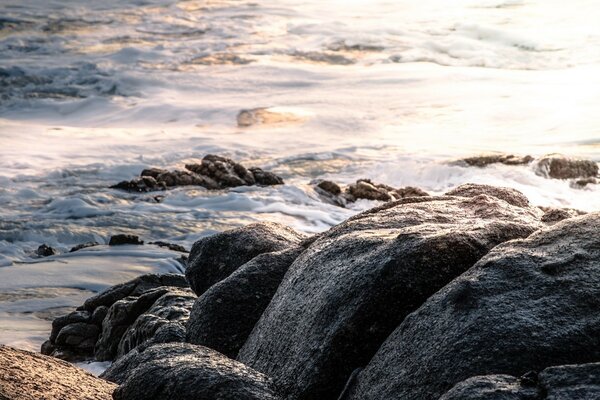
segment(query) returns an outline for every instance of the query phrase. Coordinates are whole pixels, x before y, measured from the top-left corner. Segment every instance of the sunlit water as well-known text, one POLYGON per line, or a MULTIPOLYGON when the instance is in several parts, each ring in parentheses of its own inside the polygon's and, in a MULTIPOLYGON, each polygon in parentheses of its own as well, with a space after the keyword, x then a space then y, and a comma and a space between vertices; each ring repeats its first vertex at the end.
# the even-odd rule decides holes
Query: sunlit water
POLYGON ((35 348, 47 334, 50 316, 79 303, 92 292, 145 271, 177 272, 176 254, 155 248, 112 250, 105 247, 70 257, 59 256, 34 265, 30 254, 43 242, 65 251, 73 245, 95 239, 104 244, 113 233, 135 233, 148 240, 168 240, 188 247, 201 236, 250 222, 268 220, 282 222, 307 232, 321 231, 374 204, 363 200, 347 210, 324 203, 307 183, 318 177, 348 183, 362 177, 396 186, 414 185, 436 194, 467 181, 509 186, 522 190, 536 205, 570 206, 586 210, 600 210, 600 185, 575 190, 567 182, 542 178, 529 167, 492 166, 481 170, 448 164, 459 157, 492 151, 539 155, 556 152, 600 161, 600 30, 597 0, 466 0, 198 1, 137 0, 72 1, 2 0, 0 8, 0 267, 0 342, 35 348), (284 176, 286 186, 267 188, 250 187, 210 193, 200 188, 182 188, 165 192, 163 202, 155 203, 153 194, 134 195, 107 189, 109 185, 137 175, 146 166, 178 168, 209 153, 223 154, 246 164, 264 167, 284 176), (238 111, 266 106, 293 116, 289 122, 243 128, 236 125, 238 111))

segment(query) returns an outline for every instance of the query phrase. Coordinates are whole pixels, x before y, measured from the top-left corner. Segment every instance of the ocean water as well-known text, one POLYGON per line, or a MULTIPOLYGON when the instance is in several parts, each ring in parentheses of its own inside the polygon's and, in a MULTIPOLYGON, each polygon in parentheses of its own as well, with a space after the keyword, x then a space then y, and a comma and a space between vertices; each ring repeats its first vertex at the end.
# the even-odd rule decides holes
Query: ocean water
POLYGON ((324 203, 308 183, 317 177, 346 184, 363 177, 395 186, 413 185, 438 194, 465 182, 510 186, 523 191, 535 205, 573 207, 588 211, 600 210, 600 184, 576 190, 567 182, 537 176, 533 167, 496 165, 481 169, 452 165, 455 159, 491 151, 537 156, 556 152, 600 161, 600 26, 597 22, 600 6, 596 0, 410 0, 266 0, 262 1, 86 0, 1 0, 0 9, 0 342, 36 350, 49 333, 51 319, 75 306, 95 292, 145 272, 181 272, 176 253, 153 246, 112 248, 104 246, 38 260, 32 254, 42 242, 65 252, 74 245, 92 240, 105 244, 112 233, 134 233, 147 240, 164 240, 190 247, 201 236, 264 219, 284 223, 306 232, 319 232, 376 203, 362 200, 345 209, 324 203), (215 193, 191 186, 160 193, 164 198, 158 203, 154 194, 131 194, 108 189, 111 184, 137 176, 144 167, 178 168, 209 153, 225 155, 250 166, 259 166, 280 174, 287 184, 273 188, 245 187, 215 193), (249 127, 238 127, 237 116, 242 109, 266 108, 279 118, 249 127))

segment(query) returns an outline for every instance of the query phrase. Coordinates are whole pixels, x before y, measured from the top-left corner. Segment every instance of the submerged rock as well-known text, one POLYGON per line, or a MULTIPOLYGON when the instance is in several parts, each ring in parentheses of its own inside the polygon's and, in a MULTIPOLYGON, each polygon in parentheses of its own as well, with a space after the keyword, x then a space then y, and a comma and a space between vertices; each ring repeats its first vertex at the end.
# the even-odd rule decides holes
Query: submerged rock
POLYGON ((393 193, 395 189, 387 185, 374 183, 368 179, 360 179, 355 183, 348 186, 346 192, 354 199, 361 199, 385 201, 389 201, 394 199, 393 193))
POLYGON ((112 235, 109 241, 109 246, 126 245, 130 244, 133 245, 143 245, 144 243, 139 237, 135 235, 123 234, 112 235))
POLYGON ((110 188, 123 190, 131 192, 148 192, 153 191, 166 190, 167 186, 164 182, 158 182, 154 177, 148 176, 143 176, 141 177, 135 178, 129 181, 122 181, 114 185, 110 186, 110 188))
POLYGON ((36 251, 36 255, 40 257, 47 257, 52 256, 58 254, 58 252, 53 248, 45 244, 41 244, 36 251))
POLYGON ((362 199, 381 201, 391 201, 411 197, 418 197, 429 196, 428 193, 419 188, 409 186, 397 189, 387 185, 375 183, 368 179, 358 179, 355 183, 348 185, 344 191, 339 185, 334 182, 326 180, 318 180, 311 182, 316 192, 325 200, 333 204, 344 207, 349 203, 362 199))
POLYGON ((91 242, 87 242, 85 243, 79 244, 71 248, 69 252, 75 252, 83 249, 100 245, 98 242, 92 241, 91 242))
POLYGON ((490 375, 473 377, 461 382, 440 398, 440 400, 555 400, 596 399, 600 398, 600 363, 590 363, 592 364, 568 365, 557 366, 546 368, 540 373, 530 372, 519 378, 508 375, 490 375))
POLYGON ((459 164, 465 164, 469 166, 481 167, 485 167, 489 165, 498 163, 508 165, 525 165, 530 163, 535 159, 531 156, 519 156, 511 154, 487 154, 471 157, 465 158, 458 161, 459 164))
POLYGON ((392 398, 427 400, 437 399, 456 384, 473 376, 491 374, 504 374, 519 376, 529 371, 538 371, 553 365, 594 362, 600 359, 600 299, 597 294, 600 283, 600 213, 595 213, 563 221, 535 233, 525 239, 511 241, 497 246, 473 267, 447 285, 407 318, 388 338, 358 377, 349 398, 362 400, 392 398))
POLYGON ((255 108, 253 109, 246 109, 239 112, 236 118, 238 127, 245 128, 262 125, 277 125, 303 122, 305 118, 290 112, 280 111, 275 108, 255 108))
POLYGON ((550 154, 542 157, 536 161, 536 172, 540 175, 550 178, 559 179, 568 179, 593 178, 598 176, 599 168, 596 162, 589 160, 575 159, 556 154, 550 154))
POLYGON ((321 399, 334 398, 340 393, 352 371, 368 362, 384 340, 407 315, 419 307, 427 298, 470 267, 495 246, 507 240, 525 237, 541 227, 539 209, 514 206, 496 197, 483 194, 473 197, 444 196, 413 197, 385 204, 362 213, 320 235, 292 264, 272 300, 239 353, 238 360, 272 377, 286 399, 321 399))
POLYGON ((188 252, 183 246, 171 243, 169 243, 161 241, 156 241, 154 242, 150 242, 147 244, 155 245, 161 247, 165 247, 169 249, 170 250, 184 253, 188 253, 188 252))
POLYGON ((95 377, 79 368, 58 359, 0 345, 0 400, 31 400, 50 399, 73 400, 87 399, 92 400, 110 400, 117 385, 95 377))
POLYGON ((289 267, 303 250, 300 246, 276 252, 260 254, 240 267, 228 277, 209 288, 195 303, 187 327, 187 342, 203 345, 216 350, 230 357, 235 358, 255 325, 271 300, 289 267))
POLYGON ((113 394, 114 400, 148 400, 169 400, 173 399, 184 400, 214 399, 231 400, 271 400, 280 399, 276 394, 268 377, 211 349, 186 343, 160 344, 149 347, 141 351, 135 350, 113 364, 101 375, 104 379, 121 384, 113 394))
POLYGON ((211 286, 227 277, 239 267, 258 255, 264 253, 282 250, 297 244, 306 236, 288 227, 275 223, 264 223, 252 224, 200 239, 192 247, 186 271, 186 277, 195 293, 201 295, 211 286))

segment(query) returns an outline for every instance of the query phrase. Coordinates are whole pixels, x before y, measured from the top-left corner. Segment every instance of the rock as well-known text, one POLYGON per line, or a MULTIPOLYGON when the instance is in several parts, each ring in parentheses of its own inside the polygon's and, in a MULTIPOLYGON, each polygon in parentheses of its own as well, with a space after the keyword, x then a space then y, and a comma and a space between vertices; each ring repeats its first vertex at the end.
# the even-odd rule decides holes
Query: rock
POLYGON ((588 399, 600 399, 600 363, 590 363, 592 364, 568 365, 556 366, 547 368, 538 374, 531 372, 519 378, 508 375, 492 375, 472 377, 458 384, 439 399, 442 400, 531 400, 588 399))
POLYGON ((275 393, 269 378, 236 361, 232 360, 213 350, 200 346, 184 343, 154 345, 142 351, 134 350, 110 366, 102 376, 104 379, 121 384, 115 391, 113 396, 115 400, 148 400, 170 400, 175 398, 179 400, 219 399, 226 400, 271 400, 280 399, 275 393))
POLYGON ((278 176, 271 172, 265 171, 260 168, 256 167, 249 167, 249 171, 253 174, 256 184, 267 186, 285 184, 282 178, 278 176))
POLYGON ((66 362, 57 359, 26 351, 11 348, 0 344, 0 400, 31 400, 50 399, 73 400, 87 399, 92 400, 108 400, 112 399, 111 395, 116 387, 114 384, 98 378, 66 362))
POLYGON ((261 125, 276 125, 302 122, 306 118, 289 112, 280 111, 275 108, 255 108, 251 109, 241 110, 236 117, 238 127, 248 128, 246 127, 261 125))
POLYGON ((161 247, 165 247, 169 249, 169 250, 181 252, 185 253, 189 253, 188 252, 183 246, 175 244, 165 242, 161 241, 157 241, 153 242, 149 242, 148 244, 155 245, 161 247))
POLYGON ((593 177, 587 177, 589 178, 584 178, 575 180, 571 183, 571 187, 578 189, 582 189, 586 187, 588 186, 586 185, 593 185, 598 184, 598 179, 597 179, 593 177))
POLYGON ((174 170, 176 171, 169 171, 161 173, 157 178, 157 181, 164 183, 168 187, 188 186, 192 185, 201 186, 210 189, 218 189, 220 188, 219 184, 209 177, 185 171, 174 170))
POLYGON ((540 220, 545 223, 550 225, 563 220, 586 214, 585 212, 578 210, 570 208, 539 207, 543 212, 544 210, 544 214, 540 220))
POLYGON ((418 197, 429 196, 429 194, 423 190, 419 188, 410 186, 405 186, 407 187, 400 188, 395 190, 395 194, 397 195, 397 198, 401 199, 409 197, 418 197))
POLYGON ((173 331, 180 333, 183 329, 183 338, 178 333, 166 340, 170 341, 185 340, 185 330, 184 326, 189 318, 192 307, 197 297, 193 293, 190 289, 179 289, 175 290, 171 290, 156 300, 152 306, 145 312, 139 316, 122 337, 118 346, 117 359, 123 356, 133 349, 152 340, 159 329, 171 324, 176 324, 179 326, 173 331))
POLYGON ((271 300, 289 267, 303 250, 300 246, 276 252, 260 254, 240 267, 228 277, 209 288, 195 303, 187 327, 187 341, 214 349, 232 358, 236 357, 239 350, 245 342, 250 333, 271 300))
MULTIPOLYGON (((114 342, 119 343, 122 334, 143 310, 138 301, 139 297, 158 288, 163 290, 174 291, 189 286, 182 275, 170 274, 163 275, 147 274, 126 283, 114 286, 99 294, 89 299, 75 311, 63 316, 54 319, 49 340, 42 345, 41 353, 69 361, 80 361, 93 359, 96 342, 98 344, 103 323, 111 307, 120 300, 132 306, 128 308, 119 306, 122 313, 119 317, 121 322, 118 327, 118 332, 111 331, 111 343, 110 358, 114 353, 114 342), (124 319, 131 322, 122 322, 124 319), (131 305, 135 303, 135 308, 131 305)), ((115 325, 115 309, 113 311, 107 325, 115 325)), ((106 345, 101 343, 102 351, 106 351, 106 345)), ((145 296, 141 301, 148 300, 145 296)))
POLYGON ((595 161, 575 159, 556 154, 550 154, 542 157, 536 161, 536 173, 549 178, 561 179, 595 178, 598 174, 598 165, 595 161))
POLYGON ((394 193, 395 189, 389 186, 382 184, 376 184, 368 179, 360 179, 354 184, 349 185, 346 190, 349 195, 354 199, 361 199, 385 201, 389 201, 395 199, 394 193))
POLYGON ((153 167, 153 168, 144 169, 141 173, 140 176, 144 177, 145 176, 149 176, 155 179, 157 179, 159 175, 163 174, 168 173, 168 170, 153 167))
POLYGON ((485 167, 492 164, 498 163, 508 165, 525 165, 530 163, 535 159, 529 155, 525 156, 518 156, 510 154, 488 154, 486 155, 482 155, 471 157, 465 158, 457 162, 460 164, 465 164, 469 166, 481 167, 485 167))
POLYGON ((219 184, 222 187, 235 187, 239 186, 252 185, 256 183, 253 174, 242 165, 228 158, 216 155, 207 155, 202 160, 201 164, 188 164, 184 167, 192 172, 209 177, 219 184))
POLYGON ((276 223, 257 223, 240 228, 231 230, 201 239, 194 244, 191 251, 186 272, 186 277, 191 287, 200 297, 209 287, 227 277, 239 267, 258 255, 264 253, 282 250, 299 243, 305 236, 292 229, 276 223))
POLYGON ((124 245, 129 245, 127 244, 136 245, 143 245, 144 243, 143 241, 139 239, 139 237, 135 235, 122 234, 112 235, 109 241, 109 246, 124 245))
POLYGON ((77 245, 72 248, 71 248, 69 252, 75 252, 83 249, 100 245, 98 242, 92 241, 93 242, 88 242, 80 244, 77 245))
POLYGON ((520 192, 512 188, 498 187, 488 185, 476 184, 464 184, 446 193, 446 195, 468 197, 472 197, 485 194, 501 199, 517 207, 529 207, 529 199, 520 192))
POLYGON ((159 182, 151 176, 141 176, 143 177, 135 178, 130 181, 122 181, 114 185, 110 186, 110 188, 123 190, 131 192, 148 192, 153 191, 164 190, 168 187, 163 182, 159 182))
POLYGON ((41 244, 36 251, 36 254, 40 257, 45 257, 52 256, 58 254, 58 252, 53 248, 45 244, 41 244))
POLYGON ((594 362, 600 359, 600 298, 596 295, 600 284, 600 212, 565 220, 535 233, 526 239, 510 241, 496 247, 472 268, 447 285, 407 318, 388 338, 359 376, 349 399, 371 399, 394 398, 427 400, 438 398, 456 384, 473 376, 491 374, 504 374, 519 376, 529 371, 538 371, 553 365, 594 362))
POLYGON ((336 196, 341 194, 341 189, 339 185, 334 182, 326 180, 322 180, 315 186, 325 192, 330 194, 336 196))
POLYGON ((480 195, 472 198, 445 196, 413 197, 385 204, 362 213, 320 235, 292 264, 272 300, 239 353, 238 360, 272 377, 286 399, 320 399, 335 398, 354 369, 366 365, 385 339, 409 313, 415 310, 431 295, 470 267, 496 245, 504 241, 527 236, 541 226, 539 209, 516 207, 495 197, 480 195))

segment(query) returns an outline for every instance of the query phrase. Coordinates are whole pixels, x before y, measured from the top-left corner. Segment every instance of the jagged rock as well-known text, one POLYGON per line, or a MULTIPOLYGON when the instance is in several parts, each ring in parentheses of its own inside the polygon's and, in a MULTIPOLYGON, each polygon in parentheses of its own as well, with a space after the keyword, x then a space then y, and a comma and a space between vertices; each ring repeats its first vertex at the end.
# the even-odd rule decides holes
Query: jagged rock
POLYGON ((256 184, 267 186, 285 184, 282 178, 278 176, 271 172, 265 171, 260 168, 256 167, 250 167, 249 170, 254 177, 256 184))
MULTIPOLYGON (((66 315, 54 319, 49 339, 42 346, 41 350, 42 354, 51 355, 58 358, 71 361, 87 360, 93 358, 95 345, 98 341, 102 329, 102 325, 110 308, 117 302, 124 299, 127 304, 137 303, 134 312, 141 312, 142 307, 136 302, 137 298, 155 289, 169 287, 171 291, 177 291, 177 288, 184 288, 189 286, 183 275, 169 274, 164 275, 148 274, 139 277, 131 281, 114 286, 99 294, 89 299, 75 311, 66 315)), ((117 336, 111 338, 111 342, 119 342, 121 330, 125 330, 130 326, 125 322, 125 326, 119 326, 116 333, 111 330, 111 335, 117 336)), ((135 313, 125 307, 129 314, 119 316, 119 318, 127 317, 133 321, 136 317, 135 313)), ((115 321, 111 320, 106 323, 114 325, 115 321)), ((142 301, 148 299, 143 297, 142 301)), ((113 319, 115 311, 113 309, 113 319)))
POLYGON ((168 171, 160 174, 157 178, 157 182, 163 182, 167 187, 186 186, 195 185, 204 187, 208 189, 218 189, 220 188, 219 184, 209 177, 184 171, 174 170, 176 171, 168 171))
POLYGON ((79 244, 71 248, 69 252, 75 252, 83 249, 86 248, 97 246, 99 245, 99 243, 94 241, 90 242, 79 244))
POLYGON ((45 244, 41 244, 36 251, 36 254, 40 257, 47 257, 52 256, 58 254, 56 250, 53 248, 45 244))
POLYGON ((520 192, 512 188, 498 187, 480 184, 463 184, 445 194, 448 195, 455 196, 472 197, 485 194, 499 198, 513 205, 520 207, 529 207, 529 199, 520 192))
POLYGON ((439 399, 442 400, 554 400, 565 399, 574 400, 579 399, 583 400, 600 398, 600 363, 590 363, 592 364, 568 365, 549 367, 538 374, 531 372, 519 378, 508 375, 492 375, 472 377, 458 384, 439 399))
POLYGON ((358 377, 349 399, 373 399, 392 398, 428 400, 437 399, 457 383, 476 375, 497 374, 521 375, 531 370, 538 371, 553 365, 594 362, 600 359, 600 299, 597 294, 600 283, 600 212, 565 220, 535 233, 526 239, 510 241, 495 248, 472 268, 446 286, 408 317, 388 338, 358 377))
POLYGON ((149 176, 155 179, 157 179, 159 175, 166 173, 168 173, 168 170, 157 168, 148 168, 150 169, 145 169, 141 172, 140 176, 144 177, 145 176, 149 176))
POLYGON ((208 348, 185 343, 170 343, 150 346, 142 351, 134 350, 110 366, 102 376, 104 379, 121 384, 113 394, 114 400, 170 400, 175 398, 179 400, 220 399, 225 400, 273 400, 280 399, 275 393, 269 378, 236 361, 232 360, 217 352, 208 348))
POLYGON ((258 255, 264 253, 282 250, 298 243, 303 239, 304 235, 288 227, 274 223, 257 223, 200 239, 192 247, 186 271, 186 277, 191 287, 200 297, 209 287, 227 277, 239 267, 258 255))
MULTIPOLYGON (((122 337, 118 345, 117 358, 121 357, 136 347, 153 339, 157 331, 167 325, 173 324, 177 324, 176 332, 181 332, 188 319, 190 315, 190 311, 197 297, 190 289, 179 289, 169 291, 156 300, 148 310, 139 316, 122 337)), ((185 333, 182 338, 176 334, 175 339, 170 338, 169 341, 180 339, 185 340, 185 333)))
POLYGON ((232 358, 236 357, 239 350, 245 342, 250 333, 271 300, 276 291, 288 268, 304 249, 300 247, 294 247, 282 251, 258 255, 248 262, 240 267, 228 277, 209 288, 195 303, 187 327, 187 341, 214 349, 232 358))
POLYGON ((542 157, 536 161, 536 172, 541 175, 550 178, 561 179, 595 178, 598 174, 599 168, 596 162, 588 160, 575 159, 556 154, 550 154, 542 157))
POLYGON ((578 210, 570 208, 539 207, 543 212, 544 210, 544 214, 541 218, 541 221, 547 224, 553 224, 562 220, 586 214, 585 212, 578 210))
POLYGON ((136 245, 143 245, 144 243, 139 237, 135 235, 123 234, 112 235, 109 241, 109 246, 124 245, 129 245, 127 244, 136 245))
POLYGON ((530 163, 535 159, 529 155, 525 156, 518 156, 510 154, 488 154, 465 158, 457 162, 460 164, 465 164, 469 166, 482 167, 497 163, 508 165, 525 165, 530 163))
POLYGON ((34 400, 47 399, 78 400, 82 399, 91 400, 108 400, 112 399, 111 395, 116 387, 114 384, 98 378, 66 362, 57 359, 26 351, 15 349, 0 344, 0 400, 34 400))
POLYGON ((397 189, 394 191, 397 196, 396 197, 400 199, 401 199, 409 197, 418 197, 429 196, 429 194, 423 190, 419 188, 410 186, 408 186, 401 188, 397 189))
POLYGON ((156 245, 157 246, 161 247, 165 247, 173 251, 183 252, 184 253, 188 253, 188 252, 183 246, 175 244, 165 242, 161 241, 157 241, 153 242, 149 242, 148 244, 156 245))
POLYGON ((394 193, 395 189, 389 186, 382 184, 376 184, 368 179, 360 179, 354 184, 349 185, 345 191, 350 195, 352 199, 361 199, 385 201, 389 201, 395 199, 394 193))
POLYGON ((253 174, 242 165, 230 159, 216 155, 207 155, 202 160, 201 164, 188 164, 184 167, 189 170, 201 175, 209 177, 218 183, 221 187, 232 187, 248 185, 252 185, 256 183, 253 174))
POLYGON ((135 178, 129 181, 122 181, 114 185, 110 186, 110 188, 123 190, 131 192, 148 192, 153 191, 164 190, 168 187, 162 182, 158 182, 154 177, 150 176, 143 176, 141 177, 135 178))
POLYGON ((474 264, 492 248, 503 241, 527 236, 541 226, 539 209, 517 207, 495 197, 481 195, 474 197, 431 196, 408 198, 374 208, 354 217, 324 233, 294 261, 269 305, 239 353, 238 360, 272 377, 286 399, 316 399, 335 398, 354 369, 366 364, 385 339, 409 313, 415 310, 431 295, 474 264))

